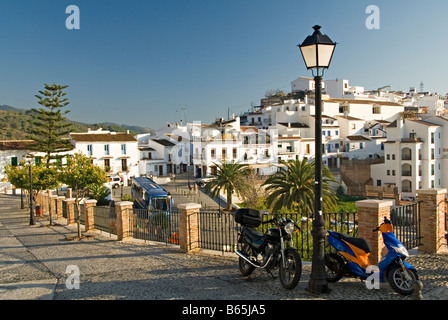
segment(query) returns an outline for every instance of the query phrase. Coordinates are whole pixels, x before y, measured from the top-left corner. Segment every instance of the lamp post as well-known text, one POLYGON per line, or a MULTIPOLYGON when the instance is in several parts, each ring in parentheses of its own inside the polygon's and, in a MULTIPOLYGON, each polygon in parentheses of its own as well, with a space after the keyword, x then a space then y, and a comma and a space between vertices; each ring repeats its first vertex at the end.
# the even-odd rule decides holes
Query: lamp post
POLYGON ((326 279, 325 264, 325 254, 324 245, 326 232, 323 215, 322 194, 322 115, 321 84, 324 69, 328 68, 330 64, 336 44, 327 36, 321 34, 319 25, 313 26, 314 32, 312 35, 307 37, 299 47, 307 68, 312 70, 315 83, 315 188, 314 211, 313 225, 311 233, 313 237, 313 245, 312 268, 307 290, 312 293, 324 293, 328 291, 328 283, 326 279))
POLYGON ((29 184, 30 202, 30 225, 35 225, 35 220, 33 208, 33 197, 32 178, 32 166, 31 161, 30 159, 29 168, 29 184))

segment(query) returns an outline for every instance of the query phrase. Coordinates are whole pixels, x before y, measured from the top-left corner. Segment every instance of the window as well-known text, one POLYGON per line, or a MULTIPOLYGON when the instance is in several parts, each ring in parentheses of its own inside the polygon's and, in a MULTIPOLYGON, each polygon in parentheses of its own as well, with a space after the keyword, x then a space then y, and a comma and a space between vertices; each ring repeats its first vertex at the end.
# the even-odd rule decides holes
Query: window
POLYGON ((310 154, 310 144, 306 144, 306 154, 310 154))
POLYGON ((91 145, 87 145, 87 154, 88 156, 92 156, 93 152, 93 146, 90 144, 91 145))
POLYGON ((433 131, 431 134, 431 143, 434 143, 435 141, 434 142, 435 138, 435 134, 433 131))
POLYGON ((392 176, 395 176, 395 170, 392 170, 392 176))
POLYGON ((390 170, 387 170, 387 176, 390 176, 390 170))
POLYGON ((110 167, 110 159, 104 159, 104 165, 106 172, 109 172, 111 168, 110 167))
POLYGON ((110 154, 109 151, 109 145, 107 144, 105 145, 104 146, 104 153, 105 155, 109 155, 110 154))
POLYGON ((390 160, 390 154, 387 154, 386 157, 387 160, 390 160))
POLYGON ((435 159, 434 147, 433 149, 432 147, 431 152, 431 159, 435 159))
POLYGON ((434 175, 435 173, 435 166, 433 163, 431 166, 431 175, 434 175))
POLYGON ((226 158, 226 149, 224 148, 222 148, 222 159, 225 160, 226 158))
POLYGON ((233 159, 237 159, 237 149, 235 146, 233 149, 233 159))
POLYGON ((121 144, 121 154, 126 154, 126 144, 121 144))
POLYGON ((213 148, 211 150, 211 158, 214 159, 216 158, 216 150, 217 149, 213 148))

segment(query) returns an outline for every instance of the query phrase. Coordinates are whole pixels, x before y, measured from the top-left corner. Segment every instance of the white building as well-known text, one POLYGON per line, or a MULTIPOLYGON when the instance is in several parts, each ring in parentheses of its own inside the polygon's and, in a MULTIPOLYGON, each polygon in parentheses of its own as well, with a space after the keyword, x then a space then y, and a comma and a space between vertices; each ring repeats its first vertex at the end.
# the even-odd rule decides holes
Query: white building
POLYGON ((87 156, 91 156, 95 165, 105 168, 109 175, 117 175, 123 178, 125 185, 127 184, 128 178, 139 176, 138 164, 139 158, 138 142, 133 136, 128 133, 124 133, 104 131, 101 128, 97 130, 89 130, 85 133, 70 133, 70 137, 75 149, 69 152, 72 153, 81 152, 87 156))
POLYGON ((447 172, 448 168, 448 164, 444 158, 448 153, 443 147, 443 143, 444 139, 448 139, 447 133, 444 129, 446 124, 448 124, 448 120, 440 117, 430 117, 423 120, 404 119, 399 118, 387 127, 387 140, 384 145, 385 161, 383 164, 372 165, 371 170, 371 176, 376 186, 384 186, 389 185, 396 186, 404 198, 415 198, 417 190, 429 188, 444 188, 448 187, 448 176, 442 172, 447 172))
POLYGON ((229 120, 219 119, 213 124, 204 124, 198 123, 188 124, 191 125, 193 161, 196 177, 210 176, 216 173, 217 165, 224 162, 236 162, 249 165, 255 174, 265 175, 270 174, 276 169, 275 163, 277 162, 276 153, 277 155, 276 135, 268 133, 269 131, 261 129, 255 126, 241 126, 239 116, 229 120))
POLYGON ((5 170, 5 166, 9 164, 15 166, 17 166, 22 160, 26 160, 25 156, 31 151, 27 149, 27 144, 34 142, 31 140, 2 140, 0 143, 0 182, 4 182, 7 181, 7 178, 5 170))

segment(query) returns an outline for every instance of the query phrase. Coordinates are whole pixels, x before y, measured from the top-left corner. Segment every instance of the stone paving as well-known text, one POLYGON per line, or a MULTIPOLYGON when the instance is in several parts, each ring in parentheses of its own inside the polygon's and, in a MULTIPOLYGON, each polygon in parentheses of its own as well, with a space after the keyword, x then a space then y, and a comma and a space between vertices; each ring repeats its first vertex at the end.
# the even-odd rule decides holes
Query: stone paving
MULTIPOLYGON (((248 300, 411 300, 413 297, 404 297, 394 292, 387 283, 381 284, 380 290, 368 290, 362 281, 354 279, 344 279, 337 283, 329 285, 331 293, 320 295, 312 295, 306 291, 311 267, 310 263, 304 263, 301 281, 295 289, 289 291, 282 288, 279 279, 275 280, 263 270, 256 270, 253 275, 247 278, 242 277, 238 270, 236 257, 202 252, 191 254, 182 254, 177 246, 144 242, 139 240, 118 241, 112 236, 98 232, 89 233, 81 240, 71 240, 76 234, 76 226, 66 226, 64 221, 56 221, 56 226, 49 226, 47 220, 41 220, 34 226, 29 226, 29 216, 27 210, 20 210, 20 197, 0 194, 0 299, 59 300, 231 300, 235 301, 248 300), (69 266, 75 266, 79 271, 79 289, 69 289, 71 283, 66 284, 72 274, 69 266)), ((418 254, 410 257, 408 261, 417 268, 423 285, 422 295, 425 300, 448 300, 448 253, 443 254, 418 254)))

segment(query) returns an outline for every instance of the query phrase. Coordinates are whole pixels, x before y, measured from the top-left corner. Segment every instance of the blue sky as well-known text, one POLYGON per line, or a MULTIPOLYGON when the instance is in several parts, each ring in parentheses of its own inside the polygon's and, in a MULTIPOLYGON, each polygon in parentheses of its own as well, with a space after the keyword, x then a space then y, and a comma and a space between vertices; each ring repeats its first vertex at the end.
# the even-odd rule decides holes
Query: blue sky
POLYGON ((409 0, 343 0, 339 1, 323 0, 316 2, 297 0, 127 0, 1 0, 0 5, 0 103, 27 109, 38 106, 34 96, 47 83, 66 84, 70 104, 68 117, 73 120, 90 123, 105 121, 151 127, 155 129, 165 126, 167 121, 175 122, 183 119, 183 107, 187 121, 211 122, 217 117, 226 117, 228 112, 237 114, 249 110, 252 104, 257 106, 267 90, 279 88, 289 93, 291 81, 301 76, 311 76, 311 72, 306 70, 297 45, 313 32, 312 25, 322 25, 322 32, 338 43, 330 69, 326 71, 324 79, 348 79, 351 84, 373 89, 388 85, 397 90, 406 90, 423 82, 425 90, 444 94, 448 92, 447 31, 448 0, 419 1, 409 0), (65 23, 68 16, 65 12, 68 5, 77 5, 80 10, 80 30, 67 30, 65 23), (365 14, 368 5, 376 5, 380 11, 380 29, 370 31, 365 24, 370 14, 365 14))

